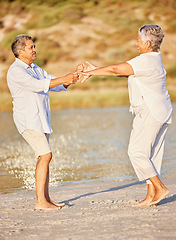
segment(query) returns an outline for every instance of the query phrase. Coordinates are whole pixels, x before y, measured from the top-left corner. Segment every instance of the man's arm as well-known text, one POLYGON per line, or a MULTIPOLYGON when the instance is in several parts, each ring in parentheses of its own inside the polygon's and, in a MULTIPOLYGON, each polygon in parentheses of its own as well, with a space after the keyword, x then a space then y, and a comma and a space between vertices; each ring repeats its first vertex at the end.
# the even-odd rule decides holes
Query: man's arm
POLYGON ((62 77, 55 78, 50 80, 49 89, 53 88, 59 85, 64 85, 62 86, 67 87, 72 84, 75 84, 78 79, 79 76, 78 73, 70 73, 62 77))
POLYGON ((14 86, 14 84, 19 87, 20 87, 30 90, 28 91, 39 92, 43 92, 41 91, 47 92, 49 89, 63 84, 66 87, 70 85, 70 84, 74 84, 77 81, 78 77, 78 73, 72 73, 68 74, 65 76, 53 79, 50 78, 52 77, 46 76, 41 79, 37 79, 30 74, 24 69, 19 67, 15 67, 17 68, 12 68, 8 70, 7 77, 8 85, 14 86), (24 80, 25 78, 25 82, 24 80))

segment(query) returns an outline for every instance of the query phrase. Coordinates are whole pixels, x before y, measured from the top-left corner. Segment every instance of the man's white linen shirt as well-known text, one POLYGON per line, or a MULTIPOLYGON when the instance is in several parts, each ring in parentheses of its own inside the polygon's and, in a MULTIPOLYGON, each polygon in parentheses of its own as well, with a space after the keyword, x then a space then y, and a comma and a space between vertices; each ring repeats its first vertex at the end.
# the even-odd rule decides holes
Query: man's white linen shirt
POLYGON ((17 58, 16 58, 14 62, 10 67, 7 74, 7 81, 13 100, 13 117, 16 127, 21 135, 26 129, 31 129, 46 133, 51 133, 52 129, 50 123, 50 109, 49 96, 48 91, 54 91, 58 92, 64 90, 68 90, 62 84, 49 90, 50 80, 56 77, 49 74, 38 66, 32 62, 31 67, 29 65, 17 58))
POLYGON ((150 53, 145 53, 138 56, 126 62, 132 66, 134 73, 134 75, 129 76, 128 80, 129 96, 132 110, 134 106, 139 106, 142 102, 144 100, 148 107, 151 113, 159 122, 164 123, 171 123, 172 113, 172 107, 169 94, 167 90, 165 81, 166 77, 166 72, 163 66, 161 58, 161 52, 148 52, 150 53))

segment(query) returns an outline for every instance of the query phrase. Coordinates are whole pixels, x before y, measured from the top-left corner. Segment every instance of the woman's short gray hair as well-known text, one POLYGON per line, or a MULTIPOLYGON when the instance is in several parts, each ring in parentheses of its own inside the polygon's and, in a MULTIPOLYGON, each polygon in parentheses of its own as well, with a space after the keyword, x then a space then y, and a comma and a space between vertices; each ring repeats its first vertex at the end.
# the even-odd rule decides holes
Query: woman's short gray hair
POLYGON ((163 31, 162 31, 161 27, 160 27, 157 25, 152 24, 148 24, 143 26, 139 29, 138 33, 144 43, 147 41, 150 41, 151 43, 151 47, 153 51, 157 51, 159 50, 164 37, 163 31))
POLYGON ((11 46, 12 51, 16 58, 17 56, 17 59, 19 55, 18 52, 19 48, 21 50, 24 50, 26 45, 25 42, 25 40, 32 40, 32 37, 28 35, 24 34, 22 34, 17 36, 16 36, 11 46))

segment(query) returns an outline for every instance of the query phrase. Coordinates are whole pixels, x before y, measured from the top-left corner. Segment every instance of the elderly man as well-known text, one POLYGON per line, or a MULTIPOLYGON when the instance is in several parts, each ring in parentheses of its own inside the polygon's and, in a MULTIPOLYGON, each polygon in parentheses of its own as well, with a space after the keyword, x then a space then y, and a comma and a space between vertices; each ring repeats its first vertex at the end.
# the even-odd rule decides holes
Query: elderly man
POLYGON ((15 124, 19 132, 32 148, 34 150, 37 160, 35 175, 36 183, 36 202, 35 209, 39 209, 50 210, 63 207, 65 203, 59 204, 52 201, 49 196, 49 164, 52 158, 52 153, 49 144, 49 135, 52 131, 50 124, 50 111, 48 91, 54 91, 59 92, 63 90, 67 90, 67 87, 71 84, 75 84, 79 76, 77 72, 68 74, 65 76, 56 78, 49 74, 38 66, 32 63, 36 58, 36 49, 31 37, 27 35, 18 35, 14 40, 11 47, 14 55, 16 59, 9 69, 7 75, 7 80, 9 88, 13 98, 13 116, 15 124))

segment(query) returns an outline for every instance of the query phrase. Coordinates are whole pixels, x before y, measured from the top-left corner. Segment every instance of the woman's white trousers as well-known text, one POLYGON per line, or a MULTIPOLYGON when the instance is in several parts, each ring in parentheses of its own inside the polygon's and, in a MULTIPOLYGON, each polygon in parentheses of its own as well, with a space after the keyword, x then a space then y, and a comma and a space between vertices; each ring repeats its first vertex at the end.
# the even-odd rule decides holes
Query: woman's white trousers
POLYGON ((130 159, 136 173, 140 181, 147 180, 148 184, 152 183, 148 179, 157 175, 160 176, 162 160, 163 156, 166 132, 169 124, 165 123, 163 124, 159 122, 153 117, 144 101, 141 105, 133 108, 135 115, 133 122, 133 124, 129 142, 128 153, 130 159))

